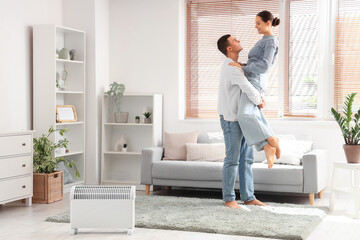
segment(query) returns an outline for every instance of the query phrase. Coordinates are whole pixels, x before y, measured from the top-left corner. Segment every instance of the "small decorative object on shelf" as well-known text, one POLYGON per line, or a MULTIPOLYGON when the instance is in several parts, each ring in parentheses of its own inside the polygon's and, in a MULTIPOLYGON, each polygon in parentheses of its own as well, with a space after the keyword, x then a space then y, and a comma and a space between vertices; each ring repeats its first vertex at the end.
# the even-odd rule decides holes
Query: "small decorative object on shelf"
POLYGON ((120 111, 121 103, 121 99, 125 90, 125 85, 120 83, 114 82, 110 84, 110 88, 107 92, 103 93, 108 97, 109 105, 109 115, 110 117, 111 107, 111 100, 113 99, 114 102, 116 107, 116 111, 114 113, 114 122, 119 123, 127 123, 128 121, 129 112, 122 112, 120 111))
POLYGON ((126 142, 125 138, 123 134, 122 133, 118 141, 117 140, 114 146, 114 151, 120 151, 122 150, 123 144, 127 143, 126 142))
POLYGON ((140 118, 141 117, 137 116, 135 118, 135 123, 140 123, 140 118))
POLYGON ((68 76, 68 73, 66 69, 63 69, 61 76, 60 78, 60 75, 57 71, 56 74, 56 88, 61 91, 65 90, 65 82, 68 76))
POLYGON ((76 122, 77 120, 77 116, 75 106, 71 105, 56 105, 56 121, 57 123, 76 122))
POLYGON ((122 152, 127 152, 127 145, 128 144, 124 143, 122 148, 122 152))
POLYGON ((144 121, 144 123, 151 123, 151 118, 150 117, 152 113, 150 112, 144 112, 143 114, 145 118, 144 121))
POLYGON ((76 51, 77 50, 73 49, 71 50, 70 51, 70 60, 75 60, 75 57, 76 51))
POLYGON ((62 59, 66 60, 70 60, 70 51, 66 48, 62 48, 59 53, 59 57, 62 59))

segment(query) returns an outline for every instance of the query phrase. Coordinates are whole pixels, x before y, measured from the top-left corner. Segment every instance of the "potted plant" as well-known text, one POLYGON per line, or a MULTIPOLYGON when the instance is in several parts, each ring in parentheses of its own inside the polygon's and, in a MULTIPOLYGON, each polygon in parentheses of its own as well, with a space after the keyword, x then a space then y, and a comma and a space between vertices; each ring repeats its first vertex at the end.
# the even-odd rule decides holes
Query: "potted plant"
POLYGON ((151 121, 150 117, 152 113, 150 112, 144 112, 143 114, 145 118, 144 121, 146 123, 151 123, 151 121))
POLYGON ((127 152, 127 145, 128 144, 124 143, 122 148, 122 152, 127 152))
POLYGON ((140 117, 139 116, 135 116, 135 123, 140 123, 140 117))
POLYGON ((121 104, 121 99, 125 90, 125 85, 120 83, 114 82, 110 84, 110 88, 107 92, 103 93, 108 97, 109 103, 109 112, 110 114, 111 104, 111 98, 114 101, 116 109, 114 113, 114 122, 121 123, 127 123, 128 121, 128 117, 129 113, 127 112, 121 112, 121 108, 120 110, 121 104))
POLYGON ((347 96, 345 101, 342 107, 343 111, 343 115, 339 112, 332 108, 331 107, 331 111, 340 128, 342 132, 345 143, 343 146, 348 163, 360 163, 360 120, 359 122, 360 116, 360 108, 353 116, 352 107, 353 102, 355 97, 357 93, 352 93, 347 96))
POLYGON ((49 203, 57 201, 63 199, 63 171, 56 171, 57 165, 58 163, 63 162, 67 167, 75 169, 75 177, 80 177, 80 174, 76 167, 76 162, 67 160, 63 157, 54 157, 55 150, 59 148, 67 148, 69 141, 65 138, 60 140, 55 143, 49 139, 49 136, 55 132, 58 131, 61 136, 69 129, 59 129, 55 130, 51 126, 47 134, 42 134, 38 139, 34 138, 33 141, 33 161, 34 173, 33 186, 34 190, 33 195, 33 202, 44 203, 49 203))

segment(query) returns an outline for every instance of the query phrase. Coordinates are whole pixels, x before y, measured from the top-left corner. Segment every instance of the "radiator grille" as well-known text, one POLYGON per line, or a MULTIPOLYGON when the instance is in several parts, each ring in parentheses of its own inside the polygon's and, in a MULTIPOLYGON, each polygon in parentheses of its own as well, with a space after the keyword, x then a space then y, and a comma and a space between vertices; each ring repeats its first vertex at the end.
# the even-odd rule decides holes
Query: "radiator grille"
POLYGON ((103 200, 110 199, 108 200, 115 199, 122 199, 127 200, 134 199, 135 193, 135 187, 133 186, 75 186, 73 191, 72 198, 73 200, 88 199, 99 199, 103 200))

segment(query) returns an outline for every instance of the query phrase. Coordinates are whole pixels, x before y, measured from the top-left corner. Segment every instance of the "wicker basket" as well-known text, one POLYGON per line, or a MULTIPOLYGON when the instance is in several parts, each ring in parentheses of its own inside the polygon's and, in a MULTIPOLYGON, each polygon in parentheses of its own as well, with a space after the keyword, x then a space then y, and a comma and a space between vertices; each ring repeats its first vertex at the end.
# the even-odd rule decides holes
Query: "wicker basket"
POLYGON ((32 202, 37 203, 50 203, 64 199, 63 198, 63 192, 64 172, 62 171, 57 171, 49 174, 37 173, 33 173, 33 188, 34 190, 33 195, 32 202))

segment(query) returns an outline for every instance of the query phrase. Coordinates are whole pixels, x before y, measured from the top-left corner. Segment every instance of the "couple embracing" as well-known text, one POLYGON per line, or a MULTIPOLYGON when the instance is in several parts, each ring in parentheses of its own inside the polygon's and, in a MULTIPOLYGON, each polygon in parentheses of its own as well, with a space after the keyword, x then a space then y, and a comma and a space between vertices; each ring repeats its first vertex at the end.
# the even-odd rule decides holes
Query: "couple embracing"
POLYGON ((239 53, 242 49, 240 42, 233 36, 229 35, 225 35, 220 38, 217 43, 218 48, 226 57, 221 70, 219 86, 218 107, 218 112, 224 136, 226 151, 226 156, 224 160, 223 173, 223 199, 227 207, 234 208, 241 208, 239 204, 235 201, 235 185, 237 173, 239 174, 240 192, 240 199, 247 205, 266 205, 255 198, 254 191, 253 175, 251 167, 254 161, 254 145, 257 151, 264 150, 268 164, 268 168, 272 168, 275 159, 280 157, 279 139, 275 137, 261 109, 266 105, 263 96, 268 83, 267 72, 274 62, 278 52, 278 39, 272 33, 272 27, 279 25, 280 20, 267 11, 263 11, 257 14, 255 22, 255 26, 259 34, 263 34, 263 38, 256 43, 249 53, 249 58, 246 64, 238 62, 239 53))

